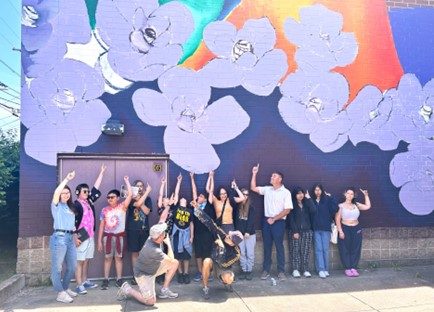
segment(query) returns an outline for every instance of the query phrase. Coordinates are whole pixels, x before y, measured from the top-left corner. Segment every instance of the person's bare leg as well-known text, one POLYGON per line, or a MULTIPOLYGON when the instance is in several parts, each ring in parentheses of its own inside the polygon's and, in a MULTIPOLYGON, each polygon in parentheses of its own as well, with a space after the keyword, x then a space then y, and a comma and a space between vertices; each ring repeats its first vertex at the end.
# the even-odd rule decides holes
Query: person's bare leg
POLYGON ((171 262, 170 268, 168 270, 165 275, 165 279, 164 281, 163 288, 168 288, 172 279, 177 271, 179 264, 178 260, 174 259, 170 259, 172 260, 166 260, 171 262))
POLYGON ((108 257, 105 257, 104 262, 104 278, 107 279, 109 278, 109 275, 112 262, 113 258, 112 256, 108 257))
POLYGON ((212 260, 210 258, 206 258, 203 260, 202 273, 202 279, 203 285, 204 287, 208 287, 208 284, 209 278, 213 264, 212 260))
POLYGON ((183 272, 184 274, 188 274, 189 272, 189 260, 184 260, 183 263, 183 272))
POLYGON ((121 257, 119 257, 115 256, 115 267, 116 271, 117 279, 120 279, 122 276, 123 262, 121 257))
POLYGON ((126 295, 135 299, 139 302, 143 304, 148 306, 152 306, 155 304, 156 300, 156 298, 154 297, 149 299, 145 299, 140 292, 131 287, 126 291, 126 295))
POLYGON ((75 277, 77 285, 78 286, 83 285, 81 284, 85 281, 82 280, 83 265, 83 261, 77 261, 77 264, 75 273, 75 277))
POLYGON ((83 283, 87 280, 87 276, 89 263, 89 259, 87 259, 83 261, 82 273, 81 275, 82 279, 82 283, 83 283))

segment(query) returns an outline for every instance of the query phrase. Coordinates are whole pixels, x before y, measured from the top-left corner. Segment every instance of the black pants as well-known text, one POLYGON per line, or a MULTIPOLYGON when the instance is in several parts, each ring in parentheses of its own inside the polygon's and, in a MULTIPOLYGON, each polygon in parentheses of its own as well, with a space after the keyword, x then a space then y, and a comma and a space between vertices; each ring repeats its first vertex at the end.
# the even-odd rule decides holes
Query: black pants
POLYGON ((362 229, 360 225, 352 226, 347 226, 342 223, 342 228, 344 235, 344 239, 338 239, 338 247, 342 264, 345 269, 356 269, 358 265, 361 256, 362 240, 362 229))
POLYGON ((290 244, 292 244, 291 248, 292 252, 292 269, 300 271, 303 273, 305 271, 309 271, 309 260, 310 252, 312 244, 313 232, 311 231, 304 231, 299 233, 300 236, 298 240, 293 238, 293 233, 290 232, 289 236, 289 240, 290 244))

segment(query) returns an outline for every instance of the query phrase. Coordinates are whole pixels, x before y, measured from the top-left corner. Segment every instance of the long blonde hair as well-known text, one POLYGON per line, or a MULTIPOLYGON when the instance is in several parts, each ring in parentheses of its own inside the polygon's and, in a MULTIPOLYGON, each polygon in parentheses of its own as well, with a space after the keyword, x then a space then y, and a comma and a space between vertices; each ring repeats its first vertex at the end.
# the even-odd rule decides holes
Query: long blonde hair
MULTIPOLYGON (((243 219, 247 219, 249 214, 250 204, 250 196, 248 196, 246 200, 238 204, 239 210, 239 217, 243 219)), ((247 189, 243 188, 242 187, 241 191, 244 195, 245 192, 248 193, 250 192, 247 189)))

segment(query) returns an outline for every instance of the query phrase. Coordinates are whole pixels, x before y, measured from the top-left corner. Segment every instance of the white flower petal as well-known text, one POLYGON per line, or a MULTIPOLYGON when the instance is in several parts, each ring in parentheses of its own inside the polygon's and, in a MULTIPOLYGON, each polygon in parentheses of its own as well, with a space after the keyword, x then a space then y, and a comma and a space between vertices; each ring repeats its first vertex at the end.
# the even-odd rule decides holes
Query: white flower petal
POLYGON ((146 89, 142 88, 135 91, 132 97, 133 105, 136 113, 141 120, 145 123, 154 126, 164 126, 168 124, 172 118, 172 112, 171 105, 168 101, 166 97, 162 94, 156 91, 150 89, 146 89))

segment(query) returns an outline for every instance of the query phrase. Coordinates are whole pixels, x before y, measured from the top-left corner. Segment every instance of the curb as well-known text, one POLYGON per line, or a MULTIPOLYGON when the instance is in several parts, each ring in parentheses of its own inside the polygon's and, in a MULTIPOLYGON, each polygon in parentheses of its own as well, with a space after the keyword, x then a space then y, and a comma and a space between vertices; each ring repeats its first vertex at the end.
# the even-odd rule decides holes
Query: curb
POLYGON ((25 278, 24 274, 16 274, 1 283, 0 284, 0 305, 1 305, 5 302, 13 295, 17 293, 22 290, 25 286, 25 278))

